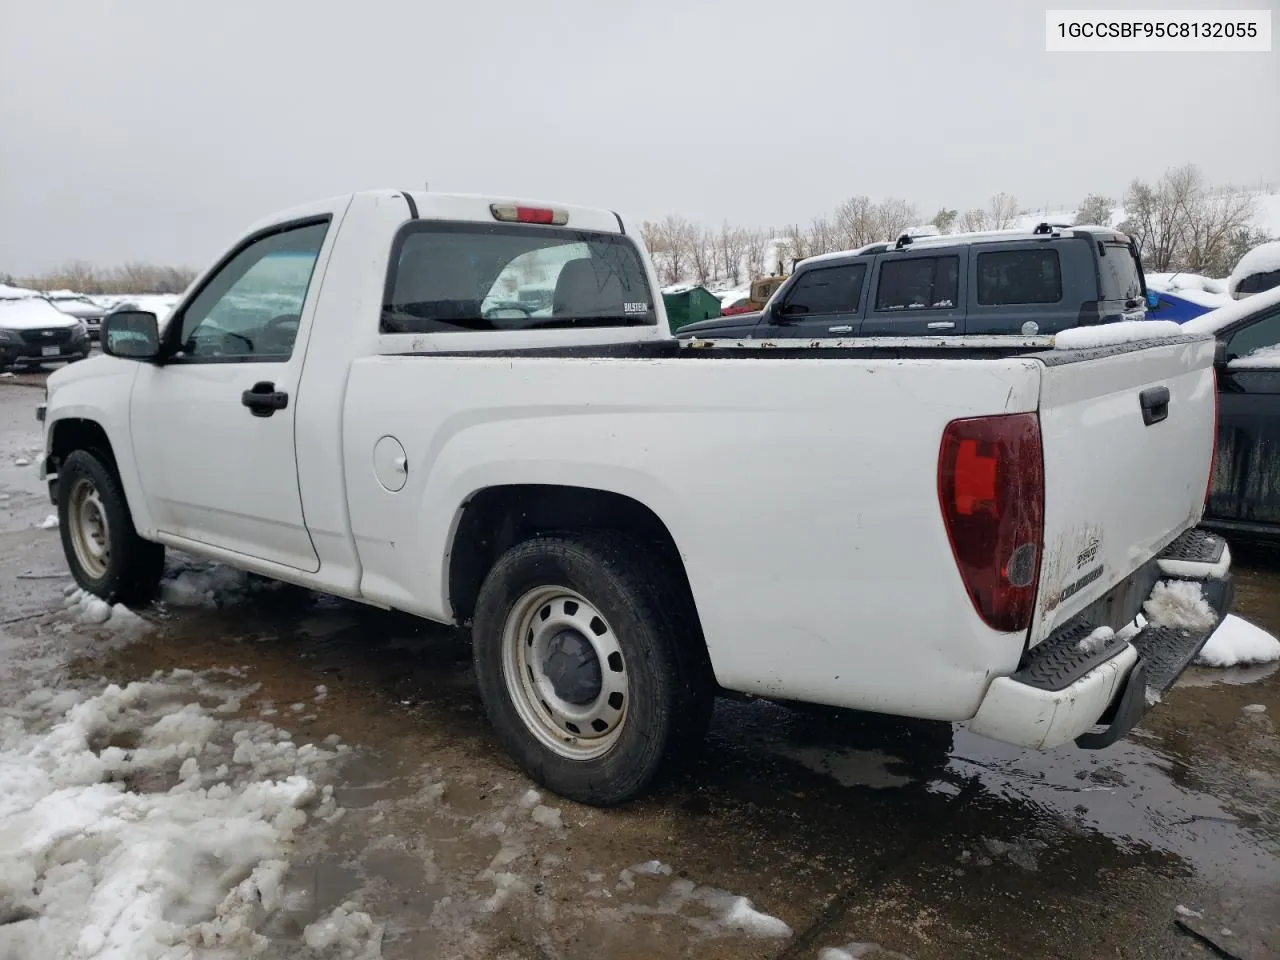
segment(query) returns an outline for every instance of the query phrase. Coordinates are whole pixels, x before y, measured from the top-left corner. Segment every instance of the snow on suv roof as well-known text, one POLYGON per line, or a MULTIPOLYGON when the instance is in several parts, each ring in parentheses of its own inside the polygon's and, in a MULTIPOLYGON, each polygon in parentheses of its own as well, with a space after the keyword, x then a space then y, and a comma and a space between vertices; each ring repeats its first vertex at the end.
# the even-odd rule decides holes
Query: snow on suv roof
POLYGON ((819 254, 802 259, 797 266, 839 260, 856 256, 877 253, 979 243, 1061 238, 1065 236, 1074 237, 1078 233, 1096 235, 1102 234, 1104 239, 1127 243, 1130 239, 1127 235, 1108 227, 1090 224, 1066 225, 1050 223, 1041 224, 1036 230, 998 230, 908 237, 908 243, 902 243, 902 238, 896 241, 884 241, 868 244, 860 248, 819 254))

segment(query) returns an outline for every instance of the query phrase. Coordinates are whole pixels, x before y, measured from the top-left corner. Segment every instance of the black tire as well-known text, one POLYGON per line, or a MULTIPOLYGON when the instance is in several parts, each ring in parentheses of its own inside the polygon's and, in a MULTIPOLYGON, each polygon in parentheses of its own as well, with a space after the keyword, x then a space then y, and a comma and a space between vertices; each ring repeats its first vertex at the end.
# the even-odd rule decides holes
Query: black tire
POLYGON ((547 535, 516 545, 497 561, 480 589, 473 621, 474 662, 480 691, 488 716, 502 745, 529 777, 562 797, 596 806, 611 806, 628 800, 643 792, 670 761, 694 748, 704 737, 715 698, 705 651, 688 592, 654 550, 624 535, 608 533, 547 535), (628 685, 627 715, 616 738, 605 754, 589 759, 566 757, 547 746, 521 716, 507 684, 503 649, 508 618, 530 591, 543 587, 566 587, 588 601, 608 622, 625 659, 628 685))
POLYGON ((129 605, 143 605, 153 600, 157 593, 164 566, 164 545, 145 540, 138 535, 119 479, 113 468, 95 453, 87 450, 76 450, 64 458, 59 468, 57 485, 59 529, 63 550, 74 579, 80 587, 110 603, 120 602, 129 605), (83 484, 89 484, 97 494, 105 514, 107 554, 101 571, 87 568, 78 555, 74 540, 72 509, 72 498, 83 484))

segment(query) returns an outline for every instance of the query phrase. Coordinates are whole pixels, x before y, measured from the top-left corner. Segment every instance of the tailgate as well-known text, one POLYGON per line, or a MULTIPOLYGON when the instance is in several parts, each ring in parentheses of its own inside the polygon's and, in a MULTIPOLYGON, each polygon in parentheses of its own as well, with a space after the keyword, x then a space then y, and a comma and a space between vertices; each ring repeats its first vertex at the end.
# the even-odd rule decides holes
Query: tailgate
POLYGON ((1044 554, 1031 644, 1038 642, 1134 572, 1182 531, 1196 523, 1202 513, 1214 441, 1216 402, 1212 339, 1178 340, 1172 342, 1045 354, 1040 403, 1045 479, 1044 554))

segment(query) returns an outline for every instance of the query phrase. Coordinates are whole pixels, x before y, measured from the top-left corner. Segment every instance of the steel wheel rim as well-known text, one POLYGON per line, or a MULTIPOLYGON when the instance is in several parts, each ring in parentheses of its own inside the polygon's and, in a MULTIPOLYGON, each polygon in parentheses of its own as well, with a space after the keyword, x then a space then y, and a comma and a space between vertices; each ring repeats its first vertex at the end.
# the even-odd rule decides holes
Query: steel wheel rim
POLYGON ((73 486, 68 499, 68 523, 71 542, 78 563, 88 577, 95 580, 103 578, 106 574, 110 560, 110 546, 109 525, 105 508, 96 485, 89 479, 78 479, 73 486))
POLYGON ((626 661, 613 629, 596 607, 577 592, 558 586, 544 586, 529 590, 514 604, 504 624, 502 643, 502 667, 507 693, 525 727, 545 746, 564 758, 582 761, 598 758, 613 748, 625 724, 630 696, 626 661), (587 703, 574 702, 560 695, 546 669, 546 658, 556 638, 571 630, 589 645, 599 667, 600 691, 587 703))

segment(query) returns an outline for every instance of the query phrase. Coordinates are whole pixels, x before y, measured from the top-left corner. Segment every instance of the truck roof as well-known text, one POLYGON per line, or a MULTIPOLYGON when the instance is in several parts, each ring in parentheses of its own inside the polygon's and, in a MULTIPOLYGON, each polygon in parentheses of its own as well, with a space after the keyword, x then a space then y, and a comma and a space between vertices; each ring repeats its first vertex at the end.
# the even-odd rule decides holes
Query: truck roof
POLYGON ((620 216, 612 211, 553 201, 492 195, 439 193, 422 190, 388 190, 363 191, 325 198, 276 212, 251 226, 253 231, 269 228, 274 225, 330 212, 358 198, 382 199, 405 205, 406 219, 421 219, 484 222, 495 222, 493 206, 523 207, 555 210, 568 215, 564 226, 573 229, 619 234, 627 232, 620 216))

